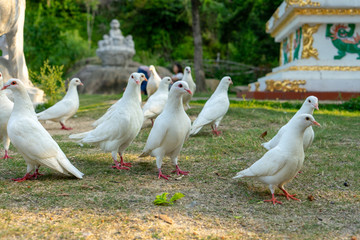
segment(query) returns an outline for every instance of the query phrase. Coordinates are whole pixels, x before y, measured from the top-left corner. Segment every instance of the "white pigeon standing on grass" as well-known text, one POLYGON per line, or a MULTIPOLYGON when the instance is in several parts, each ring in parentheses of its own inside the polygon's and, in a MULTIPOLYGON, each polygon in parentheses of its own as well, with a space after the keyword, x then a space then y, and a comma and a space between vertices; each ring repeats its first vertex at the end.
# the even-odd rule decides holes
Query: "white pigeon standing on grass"
MULTIPOLYGON (((107 119, 109 118, 114 110, 122 106, 123 105, 122 101, 123 101, 121 97, 118 101, 108 108, 108 109, 104 115, 97 120, 91 125, 94 127, 96 127, 101 124, 107 119)), ((145 81, 147 81, 147 79, 143 73, 138 73, 134 75, 134 77, 139 75, 140 77, 140 82, 145 81)), ((139 106, 141 106, 141 92, 140 90, 138 97, 138 102, 139 100, 139 95, 140 97, 140 102, 139 106)), ((129 79, 130 81, 131 77, 131 75, 129 79)), ((127 88, 126 86, 125 90, 126 92, 126 87, 127 88)), ((123 97, 125 93, 125 92, 124 92, 123 97)))
POLYGON ((184 110, 182 100, 183 96, 192 94, 187 83, 183 81, 178 81, 173 84, 169 93, 169 97, 163 111, 156 119, 150 133, 143 151, 140 157, 145 157, 150 155, 156 158, 156 163, 159 171, 158 178, 163 178, 167 180, 171 176, 167 175, 164 175, 161 170, 162 162, 164 156, 169 156, 177 168, 174 172, 179 175, 181 174, 186 175, 189 173, 180 169, 178 165, 178 156, 182 148, 190 133, 191 122, 184 110))
POLYGON ((209 99, 205 104, 199 115, 193 123, 191 128, 190 135, 195 135, 200 131, 203 126, 210 124, 212 128, 213 133, 218 136, 221 134, 221 131, 218 131, 218 127, 222 119, 227 112, 230 104, 228 96, 228 91, 229 85, 233 83, 229 76, 223 77, 215 91, 209 99))
POLYGON ((172 81, 170 77, 165 77, 160 82, 158 90, 152 95, 149 98, 143 107, 144 118, 144 122, 148 119, 150 119, 153 126, 153 119, 155 119, 163 110, 167 100, 168 100, 169 88, 169 86, 172 81))
POLYGON ((148 97, 149 97, 154 94, 157 90, 161 81, 161 79, 156 70, 154 66, 152 65, 150 65, 149 69, 151 73, 151 74, 148 80, 146 88, 147 93, 148 97))
POLYGON ((49 121, 59 122, 62 127, 61 129, 66 130, 73 130, 65 126, 66 120, 73 116, 77 111, 79 107, 79 98, 77 90, 77 85, 83 85, 79 78, 73 78, 69 84, 68 90, 64 98, 49 108, 37 114, 38 120, 51 120, 49 121))
POLYGON ((122 98, 119 101, 110 113, 107 112, 107 117, 94 129, 90 131, 82 133, 70 135, 70 139, 79 139, 81 143, 97 144, 104 152, 111 152, 113 160, 115 164, 112 168, 128 170, 132 163, 125 163, 122 156, 125 150, 135 138, 140 131, 143 121, 143 113, 138 101, 138 95, 140 91, 141 80, 144 78, 144 74, 140 73, 132 73, 129 78, 127 86, 122 98), (117 159, 117 153, 120 157, 120 163, 117 159))
MULTIPOLYGON (((294 118, 302 114, 311 114, 312 116, 314 109, 315 109, 319 110, 318 105, 318 98, 314 96, 308 96, 304 102, 301 107, 293 117, 294 118)), ((280 140, 285 132, 287 131, 290 120, 287 124, 280 128, 280 129, 274 137, 269 141, 265 143, 262 143, 262 146, 268 150, 269 150, 275 147, 280 141, 280 140)), ((310 127, 306 129, 304 134, 303 143, 304 151, 308 150, 307 149, 312 143, 314 139, 314 132, 311 126, 310 127)))
MULTIPOLYGON (((7 129, 8 120, 9 120, 14 104, 7 96, 6 91, 0 91, 0 137, 2 138, 5 151, 4 157, 1 159, 7 159, 11 158, 8 154, 8 152, 10 144, 10 140, 8 136, 7 129)), ((0 87, 2 88, 4 83, 2 74, 0 71, 0 87)))
POLYGON ((12 143, 24 158, 27 165, 27 173, 23 178, 13 179, 15 181, 21 182, 32 178, 36 178, 40 175, 38 171, 39 167, 43 165, 66 175, 72 175, 81 179, 83 175, 77 168, 72 165, 58 145, 37 119, 33 106, 24 84, 19 79, 10 79, 4 86, 2 89, 9 89, 13 92, 14 100, 14 107, 7 125, 7 131, 12 143), (31 174, 34 169, 35 173, 31 174))
POLYGON ((184 71, 184 75, 182 79, 182 81, 184 81, 188 84, 189 88, 192 93, 189 95, 184 95, 183 98, 183 102, 185 108, 190 109, 190 105, 189 104, 192 97, 196 90, 196 85, 193 80, 191 73, 191 68, 188 66, 186 66, 184 71))
POLYGON ((263 183, 268 184, 272 195, 272 200, 265 200, 265 202, 271 202, 275 205, 277 203, 282 204, 282 202, 276 200, 274 194, 276 185, 282 191, 287 199, 300 200, 294 197, 297 195, 291 195, 284 189, 284 185, 293 179, 301 168, 303 164, 304 158, 303 139, 305 130, 312 125, 320 126, 320 124, 316 122, 312 115, 308 114, 300 114, 290 120, 288 129, 284 133, 276 147, 273 148, 264 154, 262 158, 257 161, 248 168, 240 172, 233 178, 252 177, 263 183))

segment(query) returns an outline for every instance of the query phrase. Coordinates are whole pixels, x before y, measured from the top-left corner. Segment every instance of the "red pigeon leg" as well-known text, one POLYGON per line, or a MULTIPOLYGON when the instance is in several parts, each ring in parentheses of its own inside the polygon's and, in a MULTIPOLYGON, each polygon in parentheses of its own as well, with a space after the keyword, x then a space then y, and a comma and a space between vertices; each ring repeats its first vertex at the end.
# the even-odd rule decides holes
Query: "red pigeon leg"
POLYGON ((1 158, 6 160, 7 159, 11 159, 13 158, 8 155, 8 150, 5 150, 5 154, 3 158, 1 158))
POLYGON ((34 177, 34 174, 27 173, 23 178, 11 179, 14 181, 18 182, 22 182, 28 180, 29 180, 34 177))
POLYGON ((128 162, 124 162, 123 159, 122 155, 119 153, 119 154, 121 161, 119 162, 121 166, 125 166, 130 167, 132 166, 132 163, 128 162))
POLYGON ((282 204, 282 202, 276 200, 275 195, 274 197, 274 193, 273 192, 272 197, 270 200, 264 200, 264 202, 272 202, 274 206, 277 202, 277 204, 282 204))
POLYGON ((166 175, 162 174, 161 168, 157 169, 159 170, 158 177, 158 179, 163 178, 167 180, 169 180, 170 175, 166 175))
POLYGON ((215 136, 220 136, 218 135, 222 134, 222 132, 217 130, 217 127, 214 128, 213 124, 212 126, 211 124, 213 134, 217 135, 215 136))
POLYGON ((36 180, 38 177, 39 176, 43 176, 44 174, 39 173, 39 168, 36 168, 35 172, 34 172, 33 176, 36 180))
POLYGON ((61 129, 64 130, 71 130, 74 128, 70 128, 69 126, 69 128, 65 126, 61 121, 60 123, 62 127, 61 129))
POLYGON ((283 191, 284 194, 280 194, 286 197, 288 201, 289 200, 292 199, 297 201, 301 201, 299 199, 295 198, 296 194, 290 195, 284 188, 280 187, 278 188, 283 191))
POLYGON ((184 175, 188 175, 189 173, 189 171, 183 171, 178 167, 180 166, 176 165, 176 170, 172 171, 172 173, 176 173, 177 175, 181 175, 179 174, 184 175))
POLYGON ((131 170, 127 167, 122 166, 124 165, 119 165, 119 161, 118 163, 117 159, 113 158, 113 160, 115 164, 116 165, 111 167, 114 168, 115 168, 119 170, 123 169, 124 170, 131 170))

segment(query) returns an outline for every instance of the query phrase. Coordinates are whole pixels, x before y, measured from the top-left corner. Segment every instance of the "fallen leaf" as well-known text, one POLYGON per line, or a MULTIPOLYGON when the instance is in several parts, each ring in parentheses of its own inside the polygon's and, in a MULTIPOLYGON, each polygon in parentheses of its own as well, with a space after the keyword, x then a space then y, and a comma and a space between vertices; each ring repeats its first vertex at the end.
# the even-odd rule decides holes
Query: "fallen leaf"
POLYGON ((309 201, 314 201, 315 199, 313 195, 310 195, 307 197, 309 201))
POLYGON ((352 236, 351 239, 352 240, 357 240, 356 236, 352 236))
POLYGON ((173 220, 169 217, 168 216, 163 214, 160 214, 157 216, 154 217, 160 219, 169 224, 173 224, 173 220))
POLYGON ((267 135, 267 131, 263 132, 260 136, 260 138, 262 138, 265 139, 263 138, 267 135))

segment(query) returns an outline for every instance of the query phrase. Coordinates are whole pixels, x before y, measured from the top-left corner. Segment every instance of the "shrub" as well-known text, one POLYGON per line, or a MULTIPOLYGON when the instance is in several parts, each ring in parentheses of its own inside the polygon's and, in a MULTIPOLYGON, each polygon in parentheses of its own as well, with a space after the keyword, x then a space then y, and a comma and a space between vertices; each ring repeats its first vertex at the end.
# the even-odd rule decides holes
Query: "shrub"
POLYGON ((65 94, 65 81, 62 80, 63 70, 63 65, 59 66, 55 66, 49 65, 49 60, 45 60, 43 65, 40 69, 40 73, 38 74, 34 72, 30 71, 30 77, 36 85, 43 90, 46 95, 47 101, 46 105, 50 106, 56 103, 61 97, 64 92, 65 94))

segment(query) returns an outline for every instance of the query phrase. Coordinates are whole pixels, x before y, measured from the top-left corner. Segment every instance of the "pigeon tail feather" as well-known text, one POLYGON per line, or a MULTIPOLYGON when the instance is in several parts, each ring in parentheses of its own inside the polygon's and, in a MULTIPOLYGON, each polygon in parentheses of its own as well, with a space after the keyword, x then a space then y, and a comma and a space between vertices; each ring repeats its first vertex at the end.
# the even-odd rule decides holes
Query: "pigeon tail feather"
POLYGON ((68 137, 71 139, 81 139, 85 137, 86 137, 86 135, 91 131, 89 131, 85 132, 76 134, 73 134, 68 137))
POLYGON ((64 159, 61 161, 59 161, 60 165, 68 172, 70 173, 76 177, 80 179, 82 179, 82 178, 84 174, 78 170, 75 166, 72 165, 68 159, 64 159))

